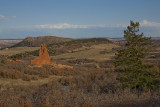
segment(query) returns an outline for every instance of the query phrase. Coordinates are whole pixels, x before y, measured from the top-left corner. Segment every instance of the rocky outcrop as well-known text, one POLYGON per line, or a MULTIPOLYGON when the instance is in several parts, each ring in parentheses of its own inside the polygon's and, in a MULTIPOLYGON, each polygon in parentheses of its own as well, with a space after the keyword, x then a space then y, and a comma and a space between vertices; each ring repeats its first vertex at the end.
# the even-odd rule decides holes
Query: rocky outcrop
POLYGON ((45 44, 43 44, 42 43, 41 48, 39 52, 39 56, 37 57, 33 60, 31 60, 31 64, 36 64, 41 65, 46 64, 50 64, 50 57, 48 53, 48 51, 45 44))
POLYGON ((37 57, 33 60, 31 60, 31 64, 33 64, 33 66, 29 65, 28 64, 28 68, 35 67, 43 67, 43 65, 46 65, 44 64, 49 65, 55 68, 63 69, 68 68, 69 69, 73 69, 73 67, 71 66, 59 64, 56 64, 56 62, 51 62, 50 60, 50 56, 49 55, 45 44, 43 44, 42 43, 41 48, 39 52, 39 56, 37 57))

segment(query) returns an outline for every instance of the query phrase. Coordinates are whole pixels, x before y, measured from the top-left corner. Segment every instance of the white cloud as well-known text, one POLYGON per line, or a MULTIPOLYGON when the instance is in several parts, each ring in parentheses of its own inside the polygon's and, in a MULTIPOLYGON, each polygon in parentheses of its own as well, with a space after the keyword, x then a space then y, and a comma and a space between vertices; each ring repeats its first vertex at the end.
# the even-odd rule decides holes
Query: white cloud
POLYGON ((8 17, 1 14, 0 15, 0 19, 6 20, 7 18, 8 20, 8 17))
POLYGON ((12 18, 16 18, 18 16, 12 16, 12 18))
POLYGON ((150 22, 146 20, 144 20, 139 24, 143 27, 160 27, 160 23, 156 22, 150 22))
POLYGON ((114 28, 125 27, 127 26, 122 24, 112 25, 107 25, 103 24, 95 25, 77 25, 65 23, 61 24, 49 25, 45 24, 47 25, 37 25, 36 28, 49 29, 75 29, 79 28, 83 29, 90 28, 114 28))
POLYGON ((92 25, 76 25, 65 23, 61 24, 51 25, 40 25, 36 27, 42 28, 55 29, 68 29, 75 28, 73 29, 80 28, 89 28, 94 26, 92 25))
POLYGON ((12 17, 5 16, 1 14, 0 15, 0 19, 5 20, 9 19, 10 18, 16 18, 18 16, 10 16, 12 17))

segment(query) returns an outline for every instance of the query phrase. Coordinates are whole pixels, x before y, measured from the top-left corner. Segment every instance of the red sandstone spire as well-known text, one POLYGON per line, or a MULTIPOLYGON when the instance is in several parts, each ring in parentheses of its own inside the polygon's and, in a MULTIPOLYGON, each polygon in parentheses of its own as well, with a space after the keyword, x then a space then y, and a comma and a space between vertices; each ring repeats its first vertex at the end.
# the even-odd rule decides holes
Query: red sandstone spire
POLYGON ((37 57, 33 60, 31 60, 31 64, 50 64, 50 58, 48 52, 48 51, 45 44, 43 44, 42 43, 41 48, 39 52, 39 56, 37 57))

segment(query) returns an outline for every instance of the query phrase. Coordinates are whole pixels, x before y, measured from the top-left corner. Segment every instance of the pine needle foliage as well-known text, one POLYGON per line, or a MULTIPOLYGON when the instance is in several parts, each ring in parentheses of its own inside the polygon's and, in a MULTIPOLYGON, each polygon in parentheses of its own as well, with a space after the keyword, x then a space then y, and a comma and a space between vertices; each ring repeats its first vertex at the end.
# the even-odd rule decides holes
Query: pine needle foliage
POLYGON ((121 72, 122 75, 118 78, 122 84, 123 89, 124 88, 128 87, 132 89, 136 89, 138 91, 157 90, 160 88, 160 72, 153 69, 152 70, 153 65, 145 64, 143 63, 143 59, 147 56, 150 50, 147 47, 152 44, 151 41, 151 37, 144 37, 143 33, 140 33, 139 35, 139 28, 140 24, 137 22, 130 21, 130 27, 129 25, 125 31, 124 29, 124 37, 126 40, 126 44, 124 49, 120 50, 117 51, 116 56, 115 62, 114 62, 116 70, 115 68, 116 73, 117 72, 121 72))

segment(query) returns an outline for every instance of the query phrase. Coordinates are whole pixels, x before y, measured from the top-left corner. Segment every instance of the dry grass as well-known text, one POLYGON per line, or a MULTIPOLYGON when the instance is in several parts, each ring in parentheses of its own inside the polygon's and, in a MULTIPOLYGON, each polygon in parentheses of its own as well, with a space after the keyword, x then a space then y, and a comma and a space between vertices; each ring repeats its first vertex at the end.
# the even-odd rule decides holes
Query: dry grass
POLYGON ((13 48, 8 48, 1 50, 0 51, 0 55, 8 55, 9 56, 14 55, 19 53, 23 53, 27 51, 33 51, 38 49, 41 47, 17 47, 13 48))
POLYGON ((155 105, 157 106, 159 105, 158 100, 156 100, 152 99, 158 97, 153 95, 153 97, 150 92, 145 92, 138 96, 135 92, 128 89, 124 90, 117 87, 116 73, 114 72, 101 70, 96 73, 94 73, 94 79, 93 76, 93 72, 89 71, 82 71, 86 69, 80 69, 82 70, 77 70, 77 74, 74 74, 73 77, 65 77, 57 79, 53 79, 47 83, 36 85, 30 84, 32 85, 20 86, 11 86, 1 91, 0 96, 0 104, 5 104, 7 107, 19 105, 23 106, 27 102, 33 107, 57 106, 60 107, 79 107, 79 106, 83 107, 106 106, 121 106, 121 107, 125 106, 129 107, 132 106, 136 107, 141 106, 151 106, 155 105))
POLYGON ((88 59, 92 59, 96 61, 101 61, 113 59, 111 58, 114 57, 115 53, 113 52, 112 52, 114 48, 116 48, 119 46, 112 44, 99 44, 101 45, 96 45, 89 47, 84 47, 77 49, 72 50, 68 53, 63 54, 51 57, 53 60, 56 60, 64 58, 67 59, 67 58, 70 59, 68 58, 77 59, 82 59, 86 58, 88 59), (109 52, 106 54, 100 54, 101 51, 105 51, 104 50, 109 52))
POLYGON ((0 81, 0 86, 5 87, 5 86, 9 87, 22 86, 38 86, 44 84, 45 84, 54 80, 61 78, 63 78, 63 76, 58 76, 52 75, 47 78, 40 78, 37 80, 25 81, 21 79, 11 79, 1 78, 0 81))
POLYGON ((67 63, 69 60, 71 65, 73 64, 74 68, 73 70, 67 69, 61 70, 55 69, 51 67, 46 65, 42 68, 29 68, 25 67, 29 64, 29 61, 13 63, 6 63, 5 58, 1 58, 0 63, 0 71, 6 72, 10 72, 15 71, 18 75, 18 79, 11 79, 10 77, 11 73, 8 78, 5 78, 5 75, 0 76, 0 105, 8 107, 16 106, 35 107, 49 107, 53 106, 62 107, 93 107, 100 106, 98 107, 113 106, 119 106, 123 107, 124 106, 128 107, 133 106, 159 106, 160 92, 143 92, 138 96, 135 90, 126 89, 122 89, 118 80, 116 79, 121 75, 118 73, 113 71, 112 64, 112 60, 111 60, 115 53, 118 46, 113 44, 99 44, 101 45, 96 45, 89 47, 84 47, 72 50, 67 53, 55 56, 52 56, 52 60, 61 61, 59 60, 64 59, 63 61, 67 63), (99 67, 91 66, 87 66, 78 63, 97 64, 99 65, 99 67), (23 76, 24 74, 28 79, 29 77, 29 81, 26 81, 23 76), (32 76, 38 77, 36 80, 32 80, 32 76), (74 63, 80 64, 77 66, 76 64, 74 67, 74 63))

